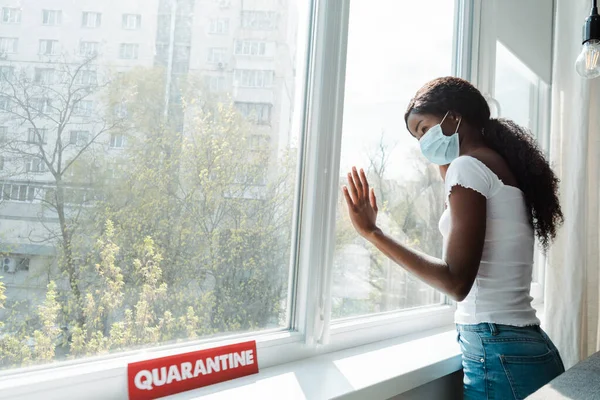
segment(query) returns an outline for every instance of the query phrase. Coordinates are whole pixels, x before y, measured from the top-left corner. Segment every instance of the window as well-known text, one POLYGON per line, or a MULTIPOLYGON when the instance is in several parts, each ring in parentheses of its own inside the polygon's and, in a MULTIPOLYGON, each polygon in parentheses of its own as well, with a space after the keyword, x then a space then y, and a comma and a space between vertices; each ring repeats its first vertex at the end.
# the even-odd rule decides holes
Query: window
POLYGON ((269 125, 271 122, 271 104, 257 103, 251 103, 237 102, 236 106, 241 115, 248 120, 254 122, 258 124, 262 124, 269 125))
POLYGON ((236 41, 235 46, 235 55, 258 56, 265 56, 266 52, 267 42, 261 41, 256 41, 245 40, 241 41, 236 41))
POLYGON ((43 21, 43 25, 53 26, 57 26, 62 24, 62 11, 58 10, 43 10, 42 13, 43 21))
POLYGON ((13 8, 5 7, 3 8, 2 9, 2 22, 8 24, 17 24, 21 23, 21 9, 17 8, 13 8))
MULTIPOLYGON (((0 182, 0 200, 9 201, 15 201, 32 202, 36 199, 35 194, 36 188, 32 186, 24 184, 15 183, 15 184, 8 183, 4 183, 0 182)), ((29 267, 28 261, 24 267, 29 267)), ((24 268, 23 268, 23 270, 29 270, 24 268)))
POLYGON ((110 147, 113 148, 121 148, 125 147, 126 140, 124 135, 122 134, 111 134, 110 141, 110 147))
POLYGON ((92 100, 81 100, 77 102, 76 102, 73 107, 73 115, 78 116, 91 116, 94 110, 94 104, 92 100))
MULTIPOLYGON (((491 100, 492 106, 496 106, 498 116, 511 119, 520 125, 528 129, 535 138, 542 149, 548 152, 549 144, 549 125, 548 116, 550 112, 550 90, 549 85, 545 82, 505 46, 500 41, 496 41, 495 76, 494 94, 491 100)), ((536 248, 534 259, 533 280, 531 288, 531 293, 535 303, 543 302, 543 295, 544 265, 545 255, 536 248)))
MULTIPOLYGON (((61 38, 61 56, 48 60, 23 52, 10 79, 17 85, 31 83, 33 70, 51 67, 58 71, 79 71, 81 78, 55 80, 50 90, 34 90, 34 103, 17 92, 1 124, 20 131, 15 153, 0 152, 7 160, 2 176, 3 197, 40 200, 35 206, 1 208, 10 225, 0 223, 1 244, 18 245, 30 252, 29 276, 42 278, 6 288, 7 305, 20 300, 18 312, 1 313, 0 370, 36 366, 34 373, 53 373, 62 360, 88 367, 89 358, 105 353, 117 358, 124 352, 146 352, 168 344, 179 351, 195 340, 220 340, 225 336, 243 334, 267 343, 272 359, 261 358, 262 366, 278 363, 282 354, 306 354, 370 342, 383 328, 387 337, 451 321, 428 313, 452 311, 441 296, 377 258, 377 254, 351 232, 340 203, 338 215, 331 215, 340 177, 319 171, 338 171, 331 155, 341 152, 343 166, 363 161, 376 144, 372 139, 383 127, 391 134, 384 144, 396 139, 405 128, 399 114, 416 88, 433 74, 450 74, 454 8, 444 0, 425 0, 426 5, 386 0, 352 2, 346 99, 328 96, 339 92, 343 38, 339 36, 348 2, 289 0, 273 3, 278 11, 246 12, 238 0, 224 10, 207 1, 179 1, 175 11, 165 2, 131 1, 131 10, 139 10, 145 25, 162 30, 161 20, 189 20, 197 29, 179 29, 156 32, 124 31, 118 13, 116 25, 105 18, 94 31, 81 30, 77 2, 61 2, 69 24, 46 29, 43 39, 61 38), (409 328, 368 327, 363 316, 388 311, 396 326, 406 315, 396 311, 424 306, 422 318, 409 328), (239 56, 232 71, 206 67, 209 50, 225 48, 239 56), (409 57, 423 42, 413 40, 424 20, 432 22, 427 54, 409 57), (97 53, 101 37, 122 37, 119 41, 109 40, 100 60, 85 57, 97 53), (305 343, 318 342, 330 326, 332 344, 316 347, 305 343), (348 318, 342 335, 337 319, 329 325, 329 303, 335 318, 348 318), (343 149, 333 140, 343 122, 343 149), (173 66, 173 80, 164 79, 167 65, 173 66), (36 108, 49 107, 50 115, 35 115, 36 108), (333 286, 324 278, 325 271, 333 271, 333 286), (33 111, 35 122, 17 117, 33 111), (32 193, 22 194, 21 186, 37 188, 32 193), (154 60, 145 50, 157 47, 154 60), (381 32, 380 26, 390 27, 398 32, 381 32), (173 52, 163 50, 167 43, 174 43, 173 52), (312 15, 327 17, 317 25, 312 15), (336 249, 335 264, 327 261, 336 249), (140 57, 140 62, 118 61, 140 57), (239 30, 244 15, 246 29, 239 30), (49 251, 38 251, 42 243, 49 251)), ((433 220, 438 209, 436 183, 426 186, 423 169, 407 173, 407 158, 417 143, 406 141, 399 145, 380 187, 391 207, 380 212, 399 235, 429 250, 437 245, 433 220)), ((73 385, 78 399, 99 386, 110 387, 102 373, 88 385, 73 385)), ((34 2, 23 2, 24 15, 38 15, 34 2)), ((20 26, 2 25, 6 35, 21 36, 20 26)), ((35 393, 46 392, 48 379, 36 380, 35 393)), ((48 391, 47 397, 62 397, 48 391)))
POLYGON ((208 54, 208 63, 218 64, 219 63, 224 63, 226 60, 227 53, 227 49, 225 48, 210 48, 208 54))
POLYGON ((0 37, 0 53, 3 54, 13 54, 18 52, 18 39, 16 38, 4 37, 0 37))
POLYGON ((0 126, 0 144, 5 143, 8 141, 8 128, 5 126, 0 126))
POLYGON ((48 98, 33 98, 29 100, 29 106, 31 110, 32 111, 36 113, 42 114, 49 113, 51 108, 51 100, 48 98))
POLYGON ((30 128, 29 127, 28 132, 27 142, 33 144, 42 144, 46 143, 46 138, 47 130, 45 129, 40 129, 30 128))
MULTIPOLYGON (((5 157, 0 155, 0 171, 4 170, 5 157)), ((0 142, 1 144, 1 139, 0 142)))
POLYGON ((96 28, 100 27, 101 23, 101 14, 96 12, 83 12, 82 17, 82 27, 87 28, 96 28))
POLYGON ((54 83, 55 74, 55 70, 51 68, 35 68, 34 77, 34 81, 39 84, 50 84, 54 83))
POLYGON ((75 83, 79 85, 88 86, 92 86, 97 84, 97 72, 93 70, 80 70, 75 77, 75 83))
POLYGON ((139 44, 124 43, 120 45, 120 53, 119 58, 122 59, 136 59, 138 58, 139 48, 139 44))
MULTIPOLYGON (((47 171, 46 165, 45 163, 41 158, 37 157, 31 157, 26 164, 26 172, 37 173, 42 173, 47 171)), ((14 189, 14 184, 13 186, 13 191, 14 189)))
POLYGON ((122 18, 122 25, 123 29, 134 30, 140 29, 141 25, 141 15, 131 14, 124 14, 122 18))
POLYGON ((209 32, 210 34, 221 35, 225 35, 229 34, 229 19, 222 18, 219 18, 215 19, 211 19, 209 23, 209 32))
MULTIPOLYGON (((452 74, 454 18, 454 3, 443 0, 410 3, 410 12, 401 12, 406 6, 399 2, 381 2, 381 8, 367 2, 352 2, 350 13, 340 174, 340 183, 345 182, 345 174, 352 166, 363 167, 376 191, 379 204, 386 204, 385 211, 379 213, 378 219, 384 230, 401 242, 408 243, 430 255, 441 256, 442 238, 437 227, 443 208, 443 185, 436 170, 423 159, 418 147, 418 143, 406 130, 403 119, 399 117, 419 87, 430 79, 452 74), (414 50, 413 32, 423 32, 420 18, 427 18, 430 27, 425 34, 432 37, 429 50, 415 59, 404 57, 414 50), (381 26, 390 27, 383 32, 381 26), (430 14, 433 7, 437 13, 430 14)), ((332 319, 439 304, 445 300, 440 294, 400 268, 353 232, 342 196, 340 196, 336 229, 337 236, 332 291, 332 319)))
POLYGON ((205 83, 209 91, 215 93, 222 92, 226 90, 227 88, 226 81, 225 77, 221 76, 209 76, 205 78, 205 83))
POLYGON ((236 84, 242 87, 267 88, 271 87, 273 83, 274 71, 262 70, 235 70, 235 76, 236 84))
POLYGON ((39 54, 42 55, 58 55, 59 49, 59 44, 58 40, 51 40, 43 39, 39 41, 39 54))
POLYGON ((7 96, 0 96, 0 110, 5 111, 10 111, 11 107, 11 99, 7 96))
POLYGON ((71 131, 70 134, 70 143, 71 145, 80 146, 85 146, 89 141, 89 132, 87 131, 71 131))
POLYGON ((86 57, 95 56, 98 54, 99 47, 99 43, 97 42, 82 41, 81 43, 80 41, 79 52, 80 56, 86 57))
POLYGON ((15 68, 12 66, 0 66, 0 82, 9 81, 9 80, 14 79, 14 74, 15 68))
POLYGON ((260 30, 273 30, 277 29, 278 18, 278 14, 276 12, 258 11, 242 11, 242 27, 247 29, 260 30))

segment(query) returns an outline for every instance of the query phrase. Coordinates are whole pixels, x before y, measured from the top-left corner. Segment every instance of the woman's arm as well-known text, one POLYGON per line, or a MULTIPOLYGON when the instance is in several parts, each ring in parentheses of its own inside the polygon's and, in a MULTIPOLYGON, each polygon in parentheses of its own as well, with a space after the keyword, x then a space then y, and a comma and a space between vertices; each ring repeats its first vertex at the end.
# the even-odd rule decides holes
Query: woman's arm
POLYGON ((369 186, 363 170, 358 173, 354 167, 352 173, 348 173, 348 186, 343 189, 353 224, 359 233, 373 244, 388 257, 430 285, 458 301, 462 301, 468 294, 476 277, 481 259, 485 237, 486 223, 486 198, 475 191, 459 186, 455 186, 449 199, 451 211, 451 229, 446 245, 446 254, 444 259, 439 259, 409 248, 395 241, 380 230, 376 224, 377 207, 374 191, 369 191, 369 186))

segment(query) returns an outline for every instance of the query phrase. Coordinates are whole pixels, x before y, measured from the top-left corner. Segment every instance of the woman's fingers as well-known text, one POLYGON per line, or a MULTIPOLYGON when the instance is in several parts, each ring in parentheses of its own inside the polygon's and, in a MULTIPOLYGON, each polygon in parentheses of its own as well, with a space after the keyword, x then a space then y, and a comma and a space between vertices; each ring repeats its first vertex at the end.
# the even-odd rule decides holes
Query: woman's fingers
POLYGON ((360 172, 360 180, 362 185, 363 191, 363 195, 365 199, 369 197, 369 186, 367 178, 365 173, 363 169, 361 167, 360 172))
POLYGON ((355 207, 347 186, 344 186, 343 189, 344 196, 346 200, 348 206, 352 211, 355 207))
POLYGON ((364 195, 362 183, 357 170, 355 166, 352 169, 352 175, 357 191, 357 192, 361 199, 364 198, 364 195))
POLYGON ((373 189, 371 189, 370 196, 370 202, 371 206, 376 213, 378 210, 376 199, 375 190, 373 189))
POLYGON ((351 198, 353 202, 353 203, 357 203, 359 200, 359 194, 353 178, 351 173, 348 173, 348 188, 350 193, 352 197, 351 198))

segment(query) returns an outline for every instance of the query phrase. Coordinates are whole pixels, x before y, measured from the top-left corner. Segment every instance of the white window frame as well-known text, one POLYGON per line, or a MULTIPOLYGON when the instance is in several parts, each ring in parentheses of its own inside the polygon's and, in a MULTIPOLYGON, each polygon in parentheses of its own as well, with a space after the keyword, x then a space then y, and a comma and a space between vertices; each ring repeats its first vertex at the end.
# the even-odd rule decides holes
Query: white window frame
POLYGON ((46 56, 51 56, 58 55, 59 51, 59 42, 58 40, 50 39, 40 39, 39 42, 39 47, 38 51, 39 55, 46 56))
POLYGON ((42 11, 42 24, 46 26, 60 26, 62 23, 62 11, 60 10, 53 10, 45 9, 43 10, 42 11))
POLYGON ((100 43, 99 42, 89 41, 81 41, 79 45, 79 55, 83 57, 90 57, 98 55, 100 43))
POLYGON ((112 149, 121 149, 125 147, 126 145, 126 138, 124 134, 123 134, 114 133, 110 135, 109 147, 112 149))
POLYGON ((119 58, 123 60, 135 60, 139 58, 139 44, 135 43, 121 43, 119 49, 119 58))
POLYGON ((81 130, 73 130, 69 132, 69 142, 70 144, 78 147, 82 147, 88 144, 90 139, 90 133, 89 131, 81 130))
MULTIPOLYGON (((72 397, 83 396, 88 399, 119 398, 125 395, 123 382, 129 362, 182 353, 250 339, 256 339, 261 369, 295 360, 435 328, 452 326, 455 306, 449 302, 435 306, 368 315, 331 322, 331 286, 335 236, 335 217, 338 197, 345 81, 345 69, 350 0, 337 1, 315 1, 312 6, 306 71, 298 73, 306 78, 306 84, 298 87, 304 101, 297 107, 302 115, 299 178, 300 182, 296 197, 297 209, 294 217, 295 225, 293 243, 295 256, 290 262, 288 310, 289 327, 280 329, 189 341, 79 360, 66 361, 51 367, 43 365, 5 372, 9 377, 4 381, 0 372, 0 387, 7 396, 25 396, 43 392, 48 396, 63 396, 67 387, 72 397)), ((473 0, 457 0, 458 18, 455 31, 461 35, 455 50, 455 74, 471 79, 471 51, 463 48, 472 45, 473 24, 479 18, 472 8, 473 0)))
POLYGON ((208 49, 207 62, 207 63, 212 64, 221 64, 226 62, 227 61, 227 57, 228 49, 224 47, 212 47, 208 49))
POLYGON ((229 34, 230 26, 230 20, 227 18, 213 18, 209 20, 208 33, 212 35, 225 35, 229 34))
POLYGON ((267 57, 267 52, 268 42, 259 40, 236 40, 234 47, 234 54, 236 55, 258 57, 267 57), (256 52, 253 52, 254 48, 256 49, 256 52))
POLYGON ((19 24, 21 23, 22 11, 20 8, 10 7, 3 7, 2 10, 2 23, 5 24, 19 24))
MULTIPOLYGON (((472 28, 477 34, 472 36, 475 42, 471 45, 472 53, 470 68, 473 72, 471 78, 487 99, 490 104, 495 107, 502 117, 501 105, 495 98, 496 59, 498 35, 494 2, 488 2, 481 0, 468 0, 473 13, 479 16, 475 21, 472 28)), ((548 155, 550 148, 550 122, 551 100, 551 82, 543 84, 537 84, 538 92, 532 105, 534 109, 534 114, 532 131, 535 135, 538 142, 543 151, 548 155)), ((545 271, 547 264, 547 260, 536 239, 536 246, 534 256, 534 276, 537 272, 537 278, 532 283, 530 292, 533 299, 533 304, 539 309, 543 309, 545 271)))
POLYGON ((19 39, 14 37, 0 37, 0 53, 3 54, 15 54, 19 51, 18 50, 19 39))
POLYGON ((140 14, 123 14, 122 19, 122 28, 128 30, 136 30, 141 29, 141 18, 142 18, 140 14))
POLYGON ((98 12, 94 12, 84 11, 82 14, 82 27, 85 28, 98 28, 101 26, 102 18, 102 14, 98 12))
POLYGON ((94 101, 92 100, 79 100, 78 102, 73 105, 72 112, 73 116, 89 116, 93 114, 94 110, 94 101))

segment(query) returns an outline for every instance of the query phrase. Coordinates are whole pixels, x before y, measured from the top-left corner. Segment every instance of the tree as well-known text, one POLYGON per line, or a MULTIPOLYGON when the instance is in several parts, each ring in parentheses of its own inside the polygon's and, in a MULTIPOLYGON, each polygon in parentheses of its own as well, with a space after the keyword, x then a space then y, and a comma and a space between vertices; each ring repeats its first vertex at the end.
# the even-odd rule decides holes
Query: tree
MULTIPOLYGON (((30 317, 10 318, 10 334, 0 338, 0 356, 5 367, 44 361, 50 358, 75 357, 226 332, 281 326, 285 319, 295 183, 295 156, 286 153, 275 159, 265 130, 241 116, 231 99, 208 97, 197 79, 188 76, 190 92, 180 103, 171 104, 170 110, 186 116, 184 127, 180 126, 164 114, 164 70, 139 68, 112 78, 98 95, 106 109, 102 114, 110 128, 106 133, 120 136, 128 145, 108 155, 89 150, 78 154, 80 163, 92 160, 102 167, 82 187, 96 194, 74 218, 66 219, 68 231, 79 235, 57 235, 56 242, 69 250, 76 267, 72 284, 63 288, 53 282, 61 276, 51 276, 45 300, 30 317), (72 311, 73 287, 78 288, 77 315, 72 311), (39 310, 52 310, 42 319, 39 310)), ((65 270, 66 256, 57 260, 60 270, 65 270)))
MULTIPOLYGON (((442 239, 437 229, 437 224, 443 210, 443 185, 436 169, 426 161, 418 151, 404 161, 411 164, 417 176, 413 179, 400 182, 390 178, 388 173, 390 158, 395 147, 395 143, 389 143, 382 131, 379 141, 368 154, 369 163, 366 172, 369 181, 375 190, 379 208, 378 222, 382 229, 400 242, 419 249, 434 256, 441 256, 442 239)), ((430 288, 426 291, 427 297, 423 295, 424 284, 390 260, 364 239, 357 237, 349 219, 345 201, 341 195, 336 228, 337 237, 336 243, 337 259, 343 258, 343 252, 349 250, 349 245, 360 246, 368 255, 369 268, 367 272, 360 275, 363 285, 370 288, 368 298, 354 301, 344 300, 336 300, 333 309, 334 317, 340 317, 420 306, 435 301, 437 294, 430 288)), ((348 271, 356 267, 354 258, 349 265, 337 262, 334 271, 334 281, 344 281, 343 276, 350 274, 357 276, 356 272, 348 271)))
POLYGON ((0 148, 7 159, 8 179, 30 180, 33 175, 43 174, 49 178, 43 185, 29 188, 30 193, 19 195, 37 197, 45 204, 39 224, 45 232, 30 232, 30 241, 57 246, 61 251, 60 271, 66 276, 74 301, 72 311, 79 322, 83 322, 81 311, 83 300, 79 266, 76 254, 76 238, 85 234, 83 221, 87 218, 85 206, 94 201, 94 184, 107 146, 106 135, 121 125, 121 119, 113 116, 101 105, 104 101, 102 96, 110 81, 107 74, 101 72, 92 57, 74 63, 70 60, 64 59, 33 68, 29 66, 4 68, 0 81, 0 100, 3 122, 11 128, 0 148), (58 218, 58 224, 46 222, 50 218, 58 218))

